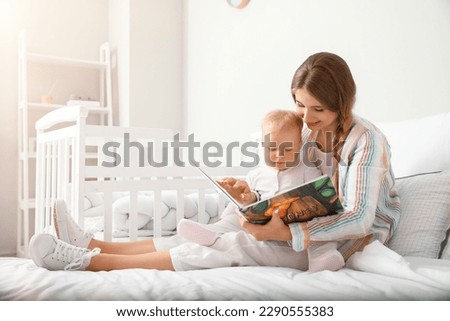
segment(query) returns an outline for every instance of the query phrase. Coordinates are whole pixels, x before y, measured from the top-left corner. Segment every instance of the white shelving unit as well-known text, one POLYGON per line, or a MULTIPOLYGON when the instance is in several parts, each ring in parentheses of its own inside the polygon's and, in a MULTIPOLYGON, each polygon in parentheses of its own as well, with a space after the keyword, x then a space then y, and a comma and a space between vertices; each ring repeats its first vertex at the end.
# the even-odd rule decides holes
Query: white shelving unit
POLYGON ((65 106, 64 104, 44 104, 38 101, 29 101, 29 64, 58 65, 64 68, 68 67, 78 69, 78 68, 96 70, 99 74, 99 97, 100 107, 87 107, 90 115, 96 115, 99 125, 112 126, 112 94, 111 71, 111 61, 109 44, 105 43, 100 46, 99 59, 94 61, 34 53, 27 50, 26 35, 23 30, 19 35, 18 66, 19 91, 18 96, 18 131, 19 170, 18 181, 18 206, 17 257, 28 257, 28 244, 30 237, 31 223, 34 217, 35 201, 34 191, 36 163, 35 136, 34 124, 30 118, 31 111, 44 115, 46 113, 65 106))

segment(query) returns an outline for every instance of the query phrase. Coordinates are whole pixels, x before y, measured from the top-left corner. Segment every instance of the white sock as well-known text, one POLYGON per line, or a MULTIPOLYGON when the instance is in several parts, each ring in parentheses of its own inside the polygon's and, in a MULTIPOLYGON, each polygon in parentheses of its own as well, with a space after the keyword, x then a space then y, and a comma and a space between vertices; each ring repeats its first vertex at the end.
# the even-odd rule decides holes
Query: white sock
POLYGON ((309 259, 309 271, 314 272, 324 271, 325 270, 336 271, 342 268, 345 264, 344 259, 339 251, 335 250, 329 251, 324 251, 318 255, 310 256, 309 259))

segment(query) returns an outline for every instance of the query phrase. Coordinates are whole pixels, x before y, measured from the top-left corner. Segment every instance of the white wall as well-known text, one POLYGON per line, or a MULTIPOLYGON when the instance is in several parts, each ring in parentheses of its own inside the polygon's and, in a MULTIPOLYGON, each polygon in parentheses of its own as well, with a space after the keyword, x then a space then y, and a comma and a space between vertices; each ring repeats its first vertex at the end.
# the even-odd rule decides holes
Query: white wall
POLYGON ((129 50, 130 34, 130 7, 129 0, 109 0, 109 39, 112 55, 111 59, 113 67, 112 73, 113 93, 113 124, 127 126, 130 122, 130 89, 129 85, 130 79, 130 54, 129 50))
POLYGON ((181 130, 182 120, 181 106, 182 102, 183 20, 183 1, 177 0, 110 0, 110 19, 109 28, 111 45, 116 49, 118 87, 116 91, 117 101, 120 107, 119 114, 120 124, 124 126, 151 127, 159 127, 170 128, 177 132, 181 130))
POLYGON ((186 58, 185 107, 187 111, 186 126, 188 132, 193 132, 201 140, 247 140, 251 132, 258 129, 260 119, 266 111, 276 108, 294 108, 290 93, 290 81, 295 70, 310 54, 320 51, 330 51, 341 55, 351 67, 358 87, 356 112, 374 121, 407 119, 435 113, 450 111, 450 40, 450 2, 446 0, 378 0, 285 0, 281 1, 265 0, 253 0, 243 11, 228 7, 226 1, 190 0, 186 2, 186 58))
POLYGON ((180 112, 182 95, 182 67, 183 53, 182 49, 183 25, 183 1, 177 0, 132 0, 130 14, 130 70, 131 74, 130 83, 130 104, 131 108, 130 125, 138 126, 172 128, 176 131, 181 130, 182 116, 180 112))
POLYGON ((16 247, 15 241, 16 233, 15 229, 16 225, 17 197, 17 142, 16 138, 17 134, 17 33, 16 33, 18 21, 19 2, 10 1, 8 2, 0 2, 0 108, 2 115, 0 118, 0 173, 1 177, 0 192, 0 255, 15 253, 16 247))

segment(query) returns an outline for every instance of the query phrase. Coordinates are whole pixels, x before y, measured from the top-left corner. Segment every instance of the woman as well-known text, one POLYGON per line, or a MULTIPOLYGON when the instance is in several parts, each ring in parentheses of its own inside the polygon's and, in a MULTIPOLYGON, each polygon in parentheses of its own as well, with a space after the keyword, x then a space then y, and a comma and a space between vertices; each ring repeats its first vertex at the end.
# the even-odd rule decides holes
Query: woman
MULTIPOLYGON (((314 219, 306 223, 293 223, 288 226, 276 215, 265 225, 252 224, 242 221, 228 233, 223 234, 212 246, 204 246, 184 240, 178 236, 127 243, 113 243, 96 240, 79 228, 70 218, 63 202, 57 205, 55 214, 62 241, 48 234, 35 235, 30 242, 30 253, 36 264, 51 269, 107 270, 129 268, 145 268, 167 270, 186 270, 229 266, 260 265, 283 266, 305 270, 308 265, 307 249, 326 242, 335 244, 345 260, 371 242, 377 240, 386 244, 394 231, 400 214, 399 199, 394 184, 394 176, 391 169, 389 147, 383 134, 372 124, 352 114, 352 109, 355 101, 356 87, 349 68, 345 61, 337 55, 329 53, 319 53, 309 57, 297 70, 292 81, 291 91, 299 113, 308 127, 303 132, 303 162, 308 166, 317 166, 321 172, 330 176, 337 187, 345 210, 340 214, 314 219)), ((255 201, 255 191, 251 191, 246 183, 231 178, 224 181, 224 187, 233 195, 247 202, 255 201)))
MULTIPOLYGON (((243 222, 243 227, 258 240, 278 239, 291 241, 294 250, 301 251, 316 242, 339 241, 339 249, 345 260, 375 239, 386 245, 395 230, 400 214, 399 197, 394 185, 394 175, 391 168, 389 146, 383 134, 372 123, 352 114, 356 92, 356 86, 347 63, 340 57, 331 53, 323 52, 312 55, 297 69, 292 80, 291 93, 296 105, 297 112, 301 115, 307 127, 303 132, 303 160, 307 166, 318 166, 323 173, 332 177, 343 203, 345 211, 337 215, 317 218, 307 223, 299 223, 286 226, 279 225, 279 229, 257 226, 243 222)), ((254 201, 253 195, 244 182, 231 180, 232 184, 224 185, 233 195, 249 202, 254 201)))

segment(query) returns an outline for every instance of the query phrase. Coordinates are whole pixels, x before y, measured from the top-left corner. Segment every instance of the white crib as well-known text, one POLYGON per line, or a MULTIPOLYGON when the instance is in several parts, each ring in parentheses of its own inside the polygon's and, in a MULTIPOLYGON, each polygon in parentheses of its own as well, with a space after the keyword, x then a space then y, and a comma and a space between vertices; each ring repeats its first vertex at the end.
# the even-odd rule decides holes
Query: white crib
MULTIPOLYGON (((36 219, 35 232, 53 232, 52 213, 55 199, 60 198, 67 200, 73 217, 83 227, 85 218, 83 208, 86 194, 95 193, 103 193, 103 240, 113 240, 112 207, 115 194, 126 192, 129 196, 129 240, 136 240, 138 236, 137 218, 138 196, 141 192, 152 193, 154 198, 153 209, 153 237, 162 237, 161 222, 161 206, 162 196, 165 191, 174 191, 176 195, 176 222, 184 217, 183 199, 188 191, 198 195, 198 222, 208 222, 205 212, 205 195, 213 192, 211 185, 195 167, 176 166, 169 160, 168 166, 157 167, 148 165, 148 161, 142 162, 142 157, 148 154, 148 143, 152 141, 154 150, 154 160, 160 162, 162 158, 162 145, 173 140, 173 132, 167 129, 136 128, 90 125, 86 123, 88 111, 81 106, 72 106, 59 109, 47 114, 36 123, 37 136, 36 201, 36 219), (125 159, 112 158, 113 147, 117 155, 125 156, 125 134, 127 138, 129 163, 125 165, 125 159), (130 148, 129 142, 141 143, 145 150, 145 154, 138 148, 130 148), (103 150, 108 142, 107 151, 103 150)), ((249 169, 238 167, 210 168, 210 174, 217 176, 226 176, 243 177, 249 169)), ((227 202, 221 194, 218 198, 218 211, 222 212, 227 202)))

